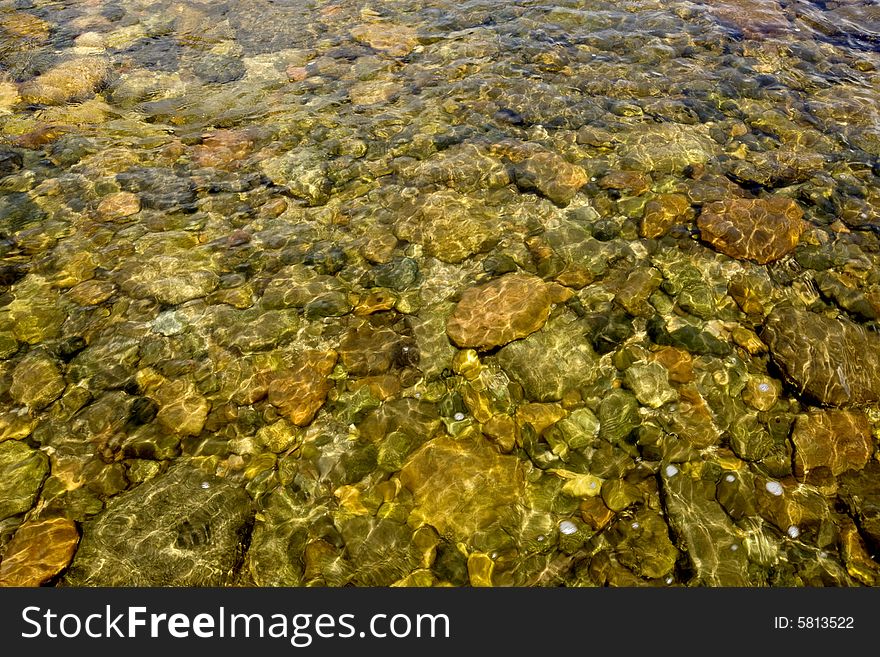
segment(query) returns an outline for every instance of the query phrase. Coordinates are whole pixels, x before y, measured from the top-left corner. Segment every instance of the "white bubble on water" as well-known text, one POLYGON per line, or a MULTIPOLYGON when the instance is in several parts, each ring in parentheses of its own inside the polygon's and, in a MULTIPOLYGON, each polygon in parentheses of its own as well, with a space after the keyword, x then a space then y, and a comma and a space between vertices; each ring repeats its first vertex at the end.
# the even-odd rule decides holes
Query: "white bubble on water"
POLYGON ((775 496, 781 496, 784 490, 782 486, 779 482, 773 481, 768 481, 765 486, 766 490, 775 496))
POLYGON ((577 528, 575 524, 568 520, 563 520, 559 525, 559 529, 561 533, 565 535, 569 535, 573 534, 577 532, 577 528))
POLYGON ((796 526, 792 525, 787 529, 787 533, 790 538, 795 539, 800 536, 800 529, 796 526))
POLYGON ((679 470, 676 466, 670 464, 666 466, 665 471, 666 476, 671 478, 677 474, 678 474, 679 470))

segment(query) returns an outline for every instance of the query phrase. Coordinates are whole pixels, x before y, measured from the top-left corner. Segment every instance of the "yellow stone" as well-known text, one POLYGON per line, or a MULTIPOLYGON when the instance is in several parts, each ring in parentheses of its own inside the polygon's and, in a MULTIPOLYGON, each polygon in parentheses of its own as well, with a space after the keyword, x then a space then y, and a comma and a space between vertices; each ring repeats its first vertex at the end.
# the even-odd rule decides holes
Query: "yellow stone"
POLYGON ((594 497, 600 494, 602 485, 604 480, 591 474, 580 474, 564 470, 553 470, 554 474, 567 480, 562 488, 562 492, 570 496, 580 498, 594 497))
POLYGON ((469 381, 473 381, 479 377, 482 367, 478 354, 474 349, 464 349, 459 351, 453 356, 452 365, 453 371, 462 376, 469 381))
POLYGON ((527 403, 517 408, 516 415, 516 419, 517 423, 520 428, 529 423, 538 435, 557 422, 567 416, 566 412, 559 404, 551 403, 527 403))
POLYGON ((516 444, 516 425, 513 419, 509 415, 503 414, 497 414, 481 425, 481 432, 499 446, 502 452, 508 453, 512 451, 516 444))
POLYGON ((470 585, 476 587, 493 587, 492 579, 494 571, 494 562, 488 555, 481 553, 474 553, 468 556, 467 565, 470 585))

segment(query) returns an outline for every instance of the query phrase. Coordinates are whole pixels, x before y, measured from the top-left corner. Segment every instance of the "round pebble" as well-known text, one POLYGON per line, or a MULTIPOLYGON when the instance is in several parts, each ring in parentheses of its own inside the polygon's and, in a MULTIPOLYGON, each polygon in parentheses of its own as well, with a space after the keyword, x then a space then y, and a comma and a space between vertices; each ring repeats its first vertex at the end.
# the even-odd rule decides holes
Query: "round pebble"
POLYGON ((638 529, 640 526, 641 525, 637 522, 633 522, 631 526, 633 530, 634 529, 638 529))
POLYGON ((790 538, 795 539, 800 536, 800 531, 798 527, 793 525, 787 529, 787 533, 790 538))
POLYGON ((203 481, 200 485, 202 489, 209 489, 210 487, 210 483, 207 481, 203 481))
POLYGON ((573 534, 577 532, 577 528, 575 524, 568 520, 563 520, 559 525, 559 529, 561 533, 565 535, 569 535, 573 534))
POLYGON ((725 476, 725 481, 729 482, 727 483, 732 483, 736 481, 736 477, 732 474, 729 474, 725 476))
POLYGON ((739 548, 740 547, 736 544, 732 544, 730 547, 730 550, 733 551, 737 551, 739 548))
POLYGON ((765 486, 766 490, 775 496, 781 496, 783 493, 783 489, 782 485, 778 482, 774 481, 768 481, 765 486))
POLYGON ((666 476, 671 478, 677 474, 678 474, 679 470, 676 466, 670 464, 666 466, 665 471, 666 476))
POLYGON ((461 421, 465 419, 465 417, 464 413, 458 412, 453 415, 453 419, 456 421, 461 421))

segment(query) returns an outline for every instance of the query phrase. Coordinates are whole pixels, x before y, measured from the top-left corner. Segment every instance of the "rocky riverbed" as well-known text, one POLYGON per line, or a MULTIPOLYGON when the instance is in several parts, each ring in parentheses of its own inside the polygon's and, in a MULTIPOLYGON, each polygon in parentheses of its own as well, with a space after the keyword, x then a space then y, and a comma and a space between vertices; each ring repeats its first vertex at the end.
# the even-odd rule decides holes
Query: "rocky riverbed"
POLYGON ((880 334, 880 8, 869 0, 807 1, 564 0, 560 2, 477 0, 88 1, 0 0, 0 586, 872 586, 880 584, 880 334))

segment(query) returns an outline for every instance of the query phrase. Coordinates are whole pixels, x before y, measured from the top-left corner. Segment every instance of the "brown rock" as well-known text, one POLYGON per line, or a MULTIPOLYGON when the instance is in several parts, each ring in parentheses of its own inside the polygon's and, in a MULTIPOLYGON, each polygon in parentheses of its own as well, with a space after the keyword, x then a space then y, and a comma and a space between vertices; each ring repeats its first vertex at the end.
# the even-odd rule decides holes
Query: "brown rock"
POLYGON ((45 583, 66 568, 73 558, 79 539, 79 534, 74 521, 63 518, 27 522, 21 525, 7 547, 3 559, 0 563, 0 586, 11 587, 34 587, 45 583))
POLYGON ((356 41, 366 44, 375 49, 393 57, 402 57, 408 55, 418 43, 415 29, 409 26, 384 23, 361 24, 350 31, 356 41))
POLYGON ((795 474, 802 481, 813 468, 826 467, 836 476, 848 470, 860 470, 866 465, 874 450, 870 422, 863 412, 844 410, 817 410, 797 417, 792 434, 792 439, 795 448, 794 459, 795 474))
POLYGON ((268 391, 268 400, 283 415, 296 425, 303 426, 310 424, 325 401, 328 393, 332 387, 332 382, 327 379, 336 364, 338 354, 334 351, 313 351, 305 351, 301 356, 298 368, 285 371, 270 383, 268 391))
POLYGON ((668 346, 661 348, 652 355, 653 359, 661 364, 667 369, 669 381, 675 383, 689 383, 693 381, 695 377, 693 366, 693 359, 690 353, 683 349, 668 346))
POLYGON ((74 101, 84 100, 91 96, 108 80, 111 71, 109 62, 105 58, 95 57, 84 57, 64 61, 51 68, 34 80, 23 84, 20 89, 20 94, 23 101, 30 104, 56 105, 74 101))
POLYGON ((549 315, 551 300, 547 285, 539 278, 530 274, 511 273, 483 285, 472 288, 464 292, 461 299, 447 322, 447 336, 461 348, 470 347, 480 350, 488 350, 531 334, 543 327, 549 315))
POLYGON ((254 142, 244 131, 226 130, 216 130, 202 136, 202 143, 194 148, 192 156, 193 162, 199 166, 226 169, 236 169, 254 146, 254 142))
POLYGON ((113 220, 128 217, 138 213, 141 208, 140 198, 136 194, 129 192, 119 192, 110 194, 104 197, 98 206, 97 211, 100 218, 106 220, 113 220))
POLYGON ((655 238, 663 236, 675 225, 690 220, 692 213, 690 203, 684 194, 661 194, 646 203, 640 231, 643 238, 655 238))
POLYGON ((556 153, 548 152, 538 152, 517 165, 515 173, 517 186, 524 191, 536 191, 560 206, 564 206, 569 203, 581 187, 587 183, 589 179, 583 168, 568 162, 556 153))
POLYGON ((650 189, 652 181, 650 177, 646 174, 634 171, 620 170, 610 172, 602 177, 598 183, 599 187, 603 189, 611 189, 623 191, 635 196, 642 195, 650 189))
POLYGON ((599 531, 608 525, 615 516, 615 513, 606 506, 601 497, 596 496, 583 499, 580 503, 579 509, 582 519, 589 524, 592 529, 599 531))
POLYGON ((365 322, 360 325, 348 331, 339 346, 339 355, 343 364, 350 374, 354 376, 364 376, 381 375, 388 371, 391 367, 397 354, 397 346, 402 338, 392 330, 385 328, 377 328, 365 322))
POLYGON ((805 227, 802 220, 803 212, 795 201, 780 195, 767 198, 753 199, 732 198, 707 204, 703 209, 698 220, 701 237, 720 252, 737 259, 748 259, 763 264, 777 260, 794 250, 805 227))
POLYGON ((516 413, 516 420, 519 427, 522 427, 528 424, 532 426, 538 435, 542 434, 546 429, 558 422, 567 416, 566 412, 559 404, 545 403, 527 403, 518 407, 516 413))

